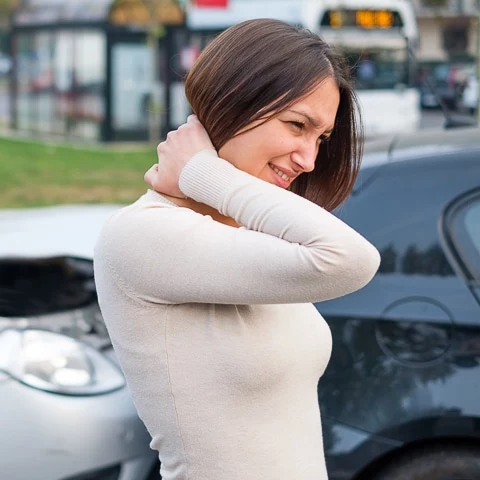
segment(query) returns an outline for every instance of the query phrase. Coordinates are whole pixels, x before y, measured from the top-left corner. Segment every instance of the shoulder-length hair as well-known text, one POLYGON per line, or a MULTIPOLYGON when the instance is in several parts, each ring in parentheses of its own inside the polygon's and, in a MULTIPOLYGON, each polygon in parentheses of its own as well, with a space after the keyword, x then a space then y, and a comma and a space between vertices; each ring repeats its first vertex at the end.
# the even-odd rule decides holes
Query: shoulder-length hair
POLYGON ((186 96, 194 112, 207 131, 217 151, 237 133, 256 120, 268 119, 285 110, 330 76, 336 81, 341 96, 333 130, 329 142, 321 143, 314 170, 301 175, 292 183, 290 190, 329 210, 333 210, 344 201, 351 191, 359 170, 363 143, 362 126, 357 99, 351 84, 349 69, 340 55, 335 52, 317 35, 305 29, 292 26, 281 21, 269 19, 258 19, 243 22, 226 30, 214 39, 203 51, 186 78, 186 96))

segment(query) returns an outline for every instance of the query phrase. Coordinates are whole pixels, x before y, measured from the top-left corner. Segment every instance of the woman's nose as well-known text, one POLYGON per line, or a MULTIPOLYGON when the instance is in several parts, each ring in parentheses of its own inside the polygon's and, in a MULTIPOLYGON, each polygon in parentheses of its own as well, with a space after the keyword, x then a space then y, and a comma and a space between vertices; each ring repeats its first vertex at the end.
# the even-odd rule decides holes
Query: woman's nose
POLYGON ((300 169, 304 172, 311 172, 314 168, 319 146, 317 140, 313 141, 309 140, 310 141, 304 141, 292 154, 292 161, 298 165, 300 169))

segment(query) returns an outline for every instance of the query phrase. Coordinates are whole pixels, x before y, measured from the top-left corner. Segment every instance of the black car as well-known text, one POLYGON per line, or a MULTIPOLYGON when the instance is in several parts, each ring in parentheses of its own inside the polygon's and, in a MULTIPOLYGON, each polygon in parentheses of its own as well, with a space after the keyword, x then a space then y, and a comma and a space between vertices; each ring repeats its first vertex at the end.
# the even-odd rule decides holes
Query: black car
POLYGON ((368 238, 381 252, 382 260, 379 272, 366 288, 349 296, 315 305, 331 326, 333 337, 332 358, 318 388, 330 480, 480 480, 480 128, 447 130, 423 131, 415 135, 398 136, 367 145, 363 166, 352 195, 336 214, 368 238))

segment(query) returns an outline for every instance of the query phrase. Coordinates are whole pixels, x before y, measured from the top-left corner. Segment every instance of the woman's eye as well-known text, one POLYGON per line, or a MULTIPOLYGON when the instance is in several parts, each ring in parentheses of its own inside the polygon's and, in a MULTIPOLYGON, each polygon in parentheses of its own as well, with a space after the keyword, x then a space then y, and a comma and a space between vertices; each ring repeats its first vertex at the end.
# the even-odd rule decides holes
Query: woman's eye
POLYGON ((291 121, 290 124, 293 125, 296 129, 301 130, 303 129, 304 125, 303 123, 295 121, 291 121))

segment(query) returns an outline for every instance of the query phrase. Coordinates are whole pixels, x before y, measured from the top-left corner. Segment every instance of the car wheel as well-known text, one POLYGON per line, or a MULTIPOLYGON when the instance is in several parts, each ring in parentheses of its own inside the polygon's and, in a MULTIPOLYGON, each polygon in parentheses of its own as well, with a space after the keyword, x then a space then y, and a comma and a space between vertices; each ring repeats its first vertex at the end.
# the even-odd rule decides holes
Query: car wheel
POLYGON ((437 446, 409 452, 395 459, 374 476, 374 480, 476 480, 480 479, 480 448, 470 446, 448 445, 437 446))

